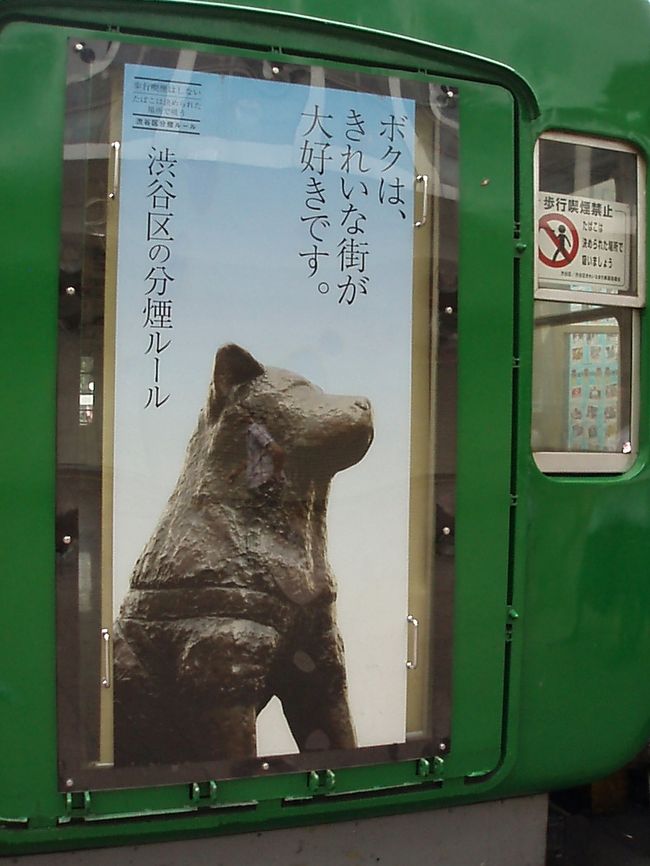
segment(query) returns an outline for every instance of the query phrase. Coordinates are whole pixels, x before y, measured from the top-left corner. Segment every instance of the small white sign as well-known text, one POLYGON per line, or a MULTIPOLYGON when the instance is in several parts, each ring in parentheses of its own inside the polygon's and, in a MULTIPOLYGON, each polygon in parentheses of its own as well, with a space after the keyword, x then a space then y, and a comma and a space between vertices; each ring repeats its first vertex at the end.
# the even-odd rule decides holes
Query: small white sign
POLYGON ((628 291, 629 287, 629 230, 630 206, 626 204, 574 195, 570 196, 546 192, 538 192, 538 275, 540 284, 563 289, 567 283, 576 284, 570 288, 615 293, 628 291))

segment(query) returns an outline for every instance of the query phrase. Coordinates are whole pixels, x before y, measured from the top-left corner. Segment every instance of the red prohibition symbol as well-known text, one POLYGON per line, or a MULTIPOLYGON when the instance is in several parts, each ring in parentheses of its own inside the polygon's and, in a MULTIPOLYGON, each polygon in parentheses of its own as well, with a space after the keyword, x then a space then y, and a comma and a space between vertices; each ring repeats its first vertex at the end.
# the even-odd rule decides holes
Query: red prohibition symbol
POLYGON ((579 246, 579 237, 577 229, 571 220, 563 214, 557 213, 546 213, 539 219, 539 230, 547 235, 552 243, 552 257, 543 252, 540 240, 538 252, 539 259, 545 265, 552 268, 561 268, 570 264, 576 257, 579 246))

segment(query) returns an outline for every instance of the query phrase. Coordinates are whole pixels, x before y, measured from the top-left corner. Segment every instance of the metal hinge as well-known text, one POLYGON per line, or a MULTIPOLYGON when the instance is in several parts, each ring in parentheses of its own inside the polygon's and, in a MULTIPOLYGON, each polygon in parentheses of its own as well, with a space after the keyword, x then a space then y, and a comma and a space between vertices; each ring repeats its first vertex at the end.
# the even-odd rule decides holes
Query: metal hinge
POLYGON ((515 242, 514 246, 515 256, 520 257, 526 252, 528 245, 520 240, 521 236, 521 227, 519 222, 515 221, 513 227, 513 237, 515 242))
POLYGON ((507 616, 505 630, 505 638, 507 644, 512 641, 514 623, 519 619, 519 614, 514 607, 508 605, 507 612, 507 616))

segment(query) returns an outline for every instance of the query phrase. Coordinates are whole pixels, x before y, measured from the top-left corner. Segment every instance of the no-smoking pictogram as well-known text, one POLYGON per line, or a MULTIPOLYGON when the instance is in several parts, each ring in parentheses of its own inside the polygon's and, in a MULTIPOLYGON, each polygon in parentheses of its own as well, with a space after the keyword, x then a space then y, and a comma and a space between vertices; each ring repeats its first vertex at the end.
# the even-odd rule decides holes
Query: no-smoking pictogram
POLYGON ((558 213, 543 214, 539 221, 539 228, 540 234, 538 252, 539 259, 545 265, 552 268, 562 268, 572 263, 576 256, 579 248, 579 235, 574 223, 565 215, 558 213))

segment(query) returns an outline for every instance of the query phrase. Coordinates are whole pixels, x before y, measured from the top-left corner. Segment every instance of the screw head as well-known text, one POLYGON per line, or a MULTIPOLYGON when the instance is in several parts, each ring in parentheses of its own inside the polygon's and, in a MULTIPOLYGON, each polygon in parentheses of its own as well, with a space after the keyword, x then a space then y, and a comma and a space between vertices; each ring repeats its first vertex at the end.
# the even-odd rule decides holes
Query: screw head
POLYGON ((265 771, 268 771, 270 768, 270 764, 267 762, 263 762, 261 766, 261 769, 265 771))
POLYGON ((73 46, 74 50, 78 55, 81 61, 88 64, 92 63, 96 58, 94 50, 88 47, 87 44, 82 41, 78 41, 73 46))
POLYGON ((489 185, 490 184, 490 180, 489 178, 485 178, 481 180, 480 185, 483 187, 485 187, 489 185))
POLYGON ((66 294, 70 296, 74 296, 76 293, 76 288, 73 286, 68 286, 66 289, 66 294))
POLYGON ((447 745, 445 742, 441 742, 439 745, 438 750, 441 752, 445 752, 447 749, 447 745))
POLYGON ((442 534, 446 536, 449 536, 451 533, 451 528, 447 526, 446 526, 442 528, 442 534))
POLYGON ((69 545, 72 541, 72 537, 70 535, 67 535, 63 536, 62 540, 65 545, 69 545))
POLYGON ((453 307, 449 306, 445 307, 445 313, 448 315, 450 315, 454 313, 453 307))
POLYGON ((72 788, 74 785, 74 781, 72 778, 68 778, 67 780, 66 778, 65 786, 68 788, 72 788))

